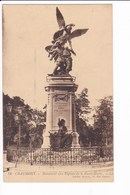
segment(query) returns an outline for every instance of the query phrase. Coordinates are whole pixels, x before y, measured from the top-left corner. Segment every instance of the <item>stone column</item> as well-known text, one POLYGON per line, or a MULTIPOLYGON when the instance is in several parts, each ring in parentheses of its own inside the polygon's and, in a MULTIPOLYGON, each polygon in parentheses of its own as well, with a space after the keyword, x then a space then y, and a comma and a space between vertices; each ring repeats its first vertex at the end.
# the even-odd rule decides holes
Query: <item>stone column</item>
POLYGON ((47 110, 46 125, 46 129, 44 134, 43 135, 43 143, 42 148, 50 148, 50 133, 49 133, 52 129, 52 104, 53 98, 52 100, 53 96, 51 95, 53 95, 49 89, 50 88, 46 88, 46 91, 50 92, 48 94, 48 99, 47 110))
POLYGON ((72 103, 73 107, 73 128, 72 137, 73 135, 72 144, 72 148, 79 147, 80 147, 79 140, 79 134, 77 133, 76 126, 76 117, 75 104, 75 94, 73 94, 73 99, 72 103))
POLYGON ((72 92, 69 93, 70 99, 70 130, 73 131, 73 121, 72 116, 73 118, 72 113, 73 112, 72 105, 72 92))
POLYGON ((3 163, 7 163, 8 162, 7 159, 7 151, 4 150, 3 157, 3 163))

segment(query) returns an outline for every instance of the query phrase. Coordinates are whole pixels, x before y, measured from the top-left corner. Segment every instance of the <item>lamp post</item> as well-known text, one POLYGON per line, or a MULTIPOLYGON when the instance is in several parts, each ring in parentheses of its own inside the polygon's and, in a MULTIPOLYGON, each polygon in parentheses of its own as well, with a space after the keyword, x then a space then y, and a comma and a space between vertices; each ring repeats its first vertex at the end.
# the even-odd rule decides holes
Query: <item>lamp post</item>
MULTIPOLYGON (((11 133, 10 135, 11 131, 10 133, 11 127, 11 122, 10 115, 12 111, 12 106, 9 102, 5 107, 6 110, 8 114, 8 115, 3 117, 6 117, 4 119, 7 117, 9 120, 9 126, 8 127, 10 128, 7 128, 7 125, 6 128, 5 128, 3 133, 6 133, 3 135, 5 136, 8 135, 7 138, 7 144, 9 147, 10 143, 10 137, 11 133)), ((8 171, 9 169, 8 165, 7 164, 8 160, 7 159, 7 148, 6 144, 5 137, 4 138, 4 143, 3 147, 4 151, 3 155, 4 165, 3 163, 4 167, 4 171, 8 171), (5 165, 6 162, 6 167, 5 165)), ((6 121, 5 124, 7 124, 6 121)))
POLYGON ((20 148, 21 142, 21 121, 22 111, 22 107, 17 107, 16 111, 17 109, 17 113, 15 115, 15 120, 18 124, 18 145, 20 148))
POLYGON ((10 144, 10 139, 11 131, 10 133, 11 129, 11 117, 10 119, 12 110, 12 106, 9 102, 6 106, 7 114, 8 112, 9 122, 9 127, 8 125, 9 129, 9 132, 7 132, 8 134, 8 147, 10 144))
POLYGON ((15 120, 18 124, 18 134, 17 147, 17 157, 15 167, 17 167, 18 158, 19 156, 19 152, 18 151, 21 145, 21 119, 22 111, 22 107, 17 107, 16 112, 18 113, 16 113, 14 118, 15 120))
POLYGON ((21 130, 20 119, 18 114, 15 115, 15 120, 18 124, 18 137, 17 146, 19 146, 20 148, 21 136, 21 130))

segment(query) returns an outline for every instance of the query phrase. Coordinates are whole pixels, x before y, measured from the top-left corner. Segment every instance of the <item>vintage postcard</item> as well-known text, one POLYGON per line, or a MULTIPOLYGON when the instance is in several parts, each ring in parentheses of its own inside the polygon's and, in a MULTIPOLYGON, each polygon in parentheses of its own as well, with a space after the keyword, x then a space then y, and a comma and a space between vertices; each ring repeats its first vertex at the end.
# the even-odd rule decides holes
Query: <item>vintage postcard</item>
POLYGON ((3 48, 3 149, 3 169, 5 182, 113 182, 114 178, 113 155, 113 88, 112 57, 112 4, 74 5, 34 5, 29 4, 15 5, 2 4, 3 48))

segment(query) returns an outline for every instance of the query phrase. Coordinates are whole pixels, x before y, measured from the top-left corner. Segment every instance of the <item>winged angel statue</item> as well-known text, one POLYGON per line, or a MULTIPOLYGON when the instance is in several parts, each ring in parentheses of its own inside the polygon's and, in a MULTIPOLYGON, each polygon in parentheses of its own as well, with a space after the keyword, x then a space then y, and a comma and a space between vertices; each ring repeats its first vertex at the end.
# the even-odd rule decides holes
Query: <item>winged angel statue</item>
POLYGON ((62 14, 58 8, 56 8, 56 16, 59 28, 59 30, 58 31, 54 33, 53 37, 52 44, 44 48, 49 53, 48 58, 49 56, 50 60, 54 60, 55 63, 56 61, 56 66, 53 72, 52 76, 59 75, 68 75, 69 73, 72 69, 72 59, 71 54, 76 55, 72 47, 71 40, 76 37, 80 36, 84 34, 89 30, 87 29, 77 29, 73 31, 72 32, 72 28, 76 25, 72 24, 70 24, 66 25, 64 18, 62 14))

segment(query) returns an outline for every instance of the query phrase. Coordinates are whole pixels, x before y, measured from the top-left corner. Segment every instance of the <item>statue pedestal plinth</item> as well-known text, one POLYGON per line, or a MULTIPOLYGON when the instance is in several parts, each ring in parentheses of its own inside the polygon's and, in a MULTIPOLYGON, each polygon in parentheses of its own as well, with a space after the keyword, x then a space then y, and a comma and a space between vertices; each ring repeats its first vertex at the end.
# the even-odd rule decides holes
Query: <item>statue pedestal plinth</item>
POLYGON ((47 78, 47 82, 49 83, 47 87, 45 87, 46 92, 48 92, 48 97, 47 112, 46 127, 46 131, 44 135, 43 133, 44 139, 42 148, 43 147, 50 147, 50 141, 49 136, 51 132, 52 134, 58 132, 59 128, 58 123, 59 119, 64 119, 65 121, 65 125, 67 129, 67 133, 72 133, 73 131, 75 135, 73 139, 73 143, 74 147, 79 146, 78 143, 78 136, 75 131, 76 131, 76 124, 75 119, 76 121, 75 112, 75 90, 76 92, 78 86, 75 83, 75 77, 71 77, 70 75, 65 75, 61 76, 48 76, 47 78))
POLYGON ((79 148, 80 147, 79 140, 79 135, 76 131, 72 133, 72 148, 76 148, 74 147, 78 148, 77 147, 79 148))
POLYGON ((43 141, 42 148, 50 148, 50 135, 48 131, 46 131, 43 135, 43 141))

